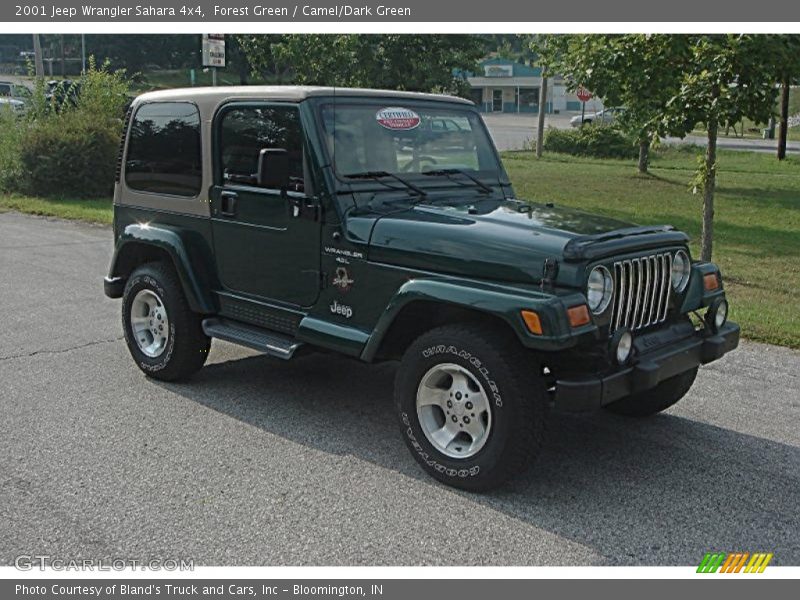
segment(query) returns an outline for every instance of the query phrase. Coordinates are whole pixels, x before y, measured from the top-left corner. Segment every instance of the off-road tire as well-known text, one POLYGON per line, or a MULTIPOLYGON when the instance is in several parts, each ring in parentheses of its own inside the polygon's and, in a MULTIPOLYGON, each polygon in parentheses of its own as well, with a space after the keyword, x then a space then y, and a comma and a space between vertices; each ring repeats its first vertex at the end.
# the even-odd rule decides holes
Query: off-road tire
POLYGON ((672 377, 660 383, 654 388, 628 396, 605 406, 606 409, 617 414, 634 417, 647 417, 665 410, 675 404, 685 396, 693 385, 699 369, 696 367, 690 370, 672 377))
POLYGON ((524 472, 539 453, 543 440, 548 409, 547 391, 541 376, 540 366, 534 356, 523 348, 512 332, 491 325, 477 324, 448 324, 423 334, 405 352, 396 376, 395 387, 395 403, 404 440, 415 459, 429 475, 447 485, 471 491, 485 491, 499 486, 512 477, 524 472), (463 367, 482 385, 488 397, 492 421, 485 444, 476 454, 467 458, 452 458, 434 447, 423 432, 417 410, 417 390, 423 377, 436 365, 449 363, 463 367))
POLYGON ((201 368, 207 359, 211 341, 202 330, 202 317, 191 311, 179 281, 171 265, 161 262, 151 262, 138 267, 127 280, 123 295, 122 310, 122 323, 127 346, 138 367, 148 376, 162 381, 177 381, 187 378, 201 368), (133 298, 143 289, 150 289, 161 299, 169 319, 169 336, 163 352, 158 357, 148 357, 139 347, 134 337, 130 316, 133 298))

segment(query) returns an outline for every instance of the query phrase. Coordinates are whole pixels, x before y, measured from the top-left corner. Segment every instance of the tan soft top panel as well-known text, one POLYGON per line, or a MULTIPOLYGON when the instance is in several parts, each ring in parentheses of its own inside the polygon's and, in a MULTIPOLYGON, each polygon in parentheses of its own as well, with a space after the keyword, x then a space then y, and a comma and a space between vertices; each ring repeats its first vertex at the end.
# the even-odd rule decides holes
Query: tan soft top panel
POLYGON ((144 93, 136 98, 134 105, 145 102, 162 101, 189 101, 197 104, 205 118, 223 102, 235 99, 250 99, 299 102, 311 97, 317 96, 395 98, 399 100, 429 100, 474 105, 469 100, 449 95, 401 91, 313 86, 221 86, 219 87, 204 87, 180 88, 144 93))

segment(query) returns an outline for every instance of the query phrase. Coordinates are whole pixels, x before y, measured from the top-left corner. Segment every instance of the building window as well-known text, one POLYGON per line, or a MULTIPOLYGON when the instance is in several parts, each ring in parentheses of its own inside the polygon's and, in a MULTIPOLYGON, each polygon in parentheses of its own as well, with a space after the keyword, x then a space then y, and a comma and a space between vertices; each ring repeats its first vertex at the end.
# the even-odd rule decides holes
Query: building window
POLYGON ((482 106, 483 102, 483 88, 472 88, 470 91, 470 98, 478 107, 482 106))
POLYGON ((529 111, 538 111, 539 94, 540 92, 539 88, 519 88, 518 93, 517 104, 522 111, 528 110, 529 111))
POLYGON ((200 120, 198 110, 193 104, 182 102, 156 102, 142 105, 137 111, 130 129, 125 169, 125 180, 129 188, 147 192, 192 197, 200 193, 202 178, 200 139, 200 120))

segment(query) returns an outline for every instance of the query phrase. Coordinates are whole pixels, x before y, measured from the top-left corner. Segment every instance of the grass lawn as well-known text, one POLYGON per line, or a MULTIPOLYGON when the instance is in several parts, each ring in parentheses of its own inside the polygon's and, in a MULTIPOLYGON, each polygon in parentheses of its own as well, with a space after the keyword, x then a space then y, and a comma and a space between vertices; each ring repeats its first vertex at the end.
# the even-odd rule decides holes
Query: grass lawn
MULTIPOLYGON (((720 151, 716 203, 714 261, 720 264, 731 304, 731 317, 742 325, 744 336, 754 340, 800 348, 800 161, 793 157, 779 163, 772 155, 742 152, 720 151)), ((664 147, 653 156, 651 174, 642 176, 637 173, 634 161, 593 159, 550 154, 537 161, 531 153, 504 153, 503 158, 519 197, 577 207, 641 224, 669 223, 687 232, 692 240, 692 251, 697 256, 701 217, 701 197, 688 192, 688 186, 696 164, 695 149, 680 147, 664 147)), ((110 200, 43 199, 12 195, 0 195, 0 209, 110 224, 112 216, 110 200)))
MULTIPOLYGON (((746 338, 800 349, 800 161, 792 157, 780 163, 771 155, 721 150, 718 165, 718 184, 715 205, 715 241, 713 261, 720 265, 731 305, 731 318, 739 322, 746 338)), ((686 149, 666 148, 654 155, 650 175, 639 176, 633 161, 589 159, 560 155, 546 155, 538 162, 531 153, 505 153, 504 162, 520 198, 554 202, 608 215, 641 224, 671 223, 690 235, 692 253, 699 256, 702 199, 688 192, 695 165, 695 156, 686 149)))
POLYGON ((24 213, 104 224, 112 224, 112 204, 110 199, 81 199, 33 197, 15 194, 0 194, 0 212, 12 210, 24 213))

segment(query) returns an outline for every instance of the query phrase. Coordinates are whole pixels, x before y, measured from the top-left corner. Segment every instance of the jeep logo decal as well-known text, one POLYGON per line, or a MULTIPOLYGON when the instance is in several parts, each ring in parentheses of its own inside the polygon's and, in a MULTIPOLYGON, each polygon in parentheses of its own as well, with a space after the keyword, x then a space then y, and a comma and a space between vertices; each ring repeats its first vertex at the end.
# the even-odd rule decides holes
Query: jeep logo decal
POLYGON ((343 316, 347 319, 351 318, 353 314, 353 311, 351 307, 347 305, 340 304, 335 299, 330 306, 331 313, 336 314, 343 316))

